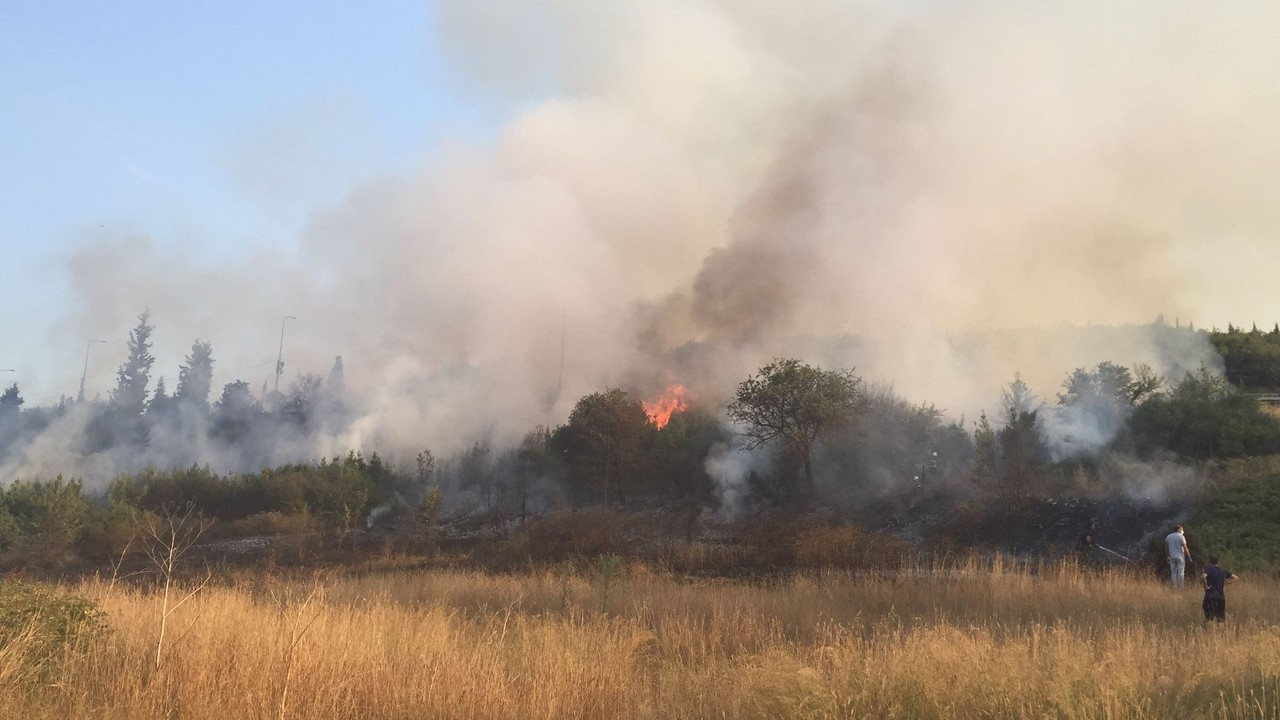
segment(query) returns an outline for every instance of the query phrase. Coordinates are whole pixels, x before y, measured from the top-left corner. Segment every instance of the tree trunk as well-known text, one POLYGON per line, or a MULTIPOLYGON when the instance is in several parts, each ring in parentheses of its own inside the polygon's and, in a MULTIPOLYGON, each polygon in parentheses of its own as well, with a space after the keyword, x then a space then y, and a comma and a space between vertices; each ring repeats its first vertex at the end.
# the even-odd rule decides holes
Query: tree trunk
POLYGON ((803 451, 804 480, 804 484, 801 495, 806 498, 812 497, 815 493, 816 487, 812 465, 812 450, 811 446, 806 446, 803 451))

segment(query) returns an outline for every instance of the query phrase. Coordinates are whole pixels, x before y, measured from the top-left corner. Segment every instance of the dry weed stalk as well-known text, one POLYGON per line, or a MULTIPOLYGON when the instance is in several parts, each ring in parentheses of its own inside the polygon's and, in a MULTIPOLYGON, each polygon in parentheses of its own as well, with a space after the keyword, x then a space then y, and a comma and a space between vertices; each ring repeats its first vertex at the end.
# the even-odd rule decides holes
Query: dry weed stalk
POLYGON ((193 502, 175 507, 165 507, 157 514, 134 513, 133 519, 140 531, 143 542, 143 551, 161 578, 162 600, 158 636, 153 665, 157 669, 161 666, 169 616, 203 590, 212 579, 212 571, 206 566, 203 579, 192 589, 175 602, 170 601, 175 588, 175 575, 182 558, 214 522, 197 511, 193 502))
POLYGON ((313 624, 320 618, 323 608, 318 607, 312 612, 308 613, 309 609, 318 596, 322 596, 323 592, 321 585, 316 585, 298 607, 296 613, 288 621, 289 641, 285 654, 285 674, 280 695, 278 717, 282 720, 286 717, 289 693, 295 665, 296 651, 299 644, 313 624))

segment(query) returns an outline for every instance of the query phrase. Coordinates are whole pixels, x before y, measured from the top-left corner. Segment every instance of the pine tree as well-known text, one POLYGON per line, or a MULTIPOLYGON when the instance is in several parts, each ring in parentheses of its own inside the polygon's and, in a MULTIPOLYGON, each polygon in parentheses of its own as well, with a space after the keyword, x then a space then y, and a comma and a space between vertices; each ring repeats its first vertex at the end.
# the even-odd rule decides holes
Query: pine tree
POLYGON ((198 408, 204 411, 208 410, 212 380, 213 364, 211 343, 198 340, 193 343, 190 354, 186 356, 184 364, 180 367, 178 384, 174 397, 179 404, 198 408))
POLYGON ((994 488, 998 470, 998 462, 999 458, 996 434, 984 410, 981 414, 974 432, 974 441, 975 455, 970 474, 971 481, 980 488, 989 490, 994 488))
POLYGON ((18 386, 15 382, 0 395, 0 408, 16 410, 26 401, 21 397, 18 386))
POLYGON ((336 395, 341 394, 345 387, 344 376, 344 368, 342 356, 337 356, 329 375, 326 384, 326 389, 332 394, 336 395))
POLYGON ((147 405, 146 413, 147 419, 160 419, 169 413, 173 405, 173 399, 168 395, 164 378, 160 377, 157 381, 155 390, 153 396, 147 405))
POLYGON ((17 418, 19 414, 21 405, 26 401, 21 397, 18 386, 15 382, 0 395, 0 418, 7 420, 17 418))
POLYGON ((117 386, 111 396, 111 402, 115 409, 130 415, 141 416, 146 405, 149 374, 155 358, 150 354, 151 344, 150 337, 153 327, 149 323, 149 311, 145 311, 138 317, 138 324, 130 332, 128 344, 129 356, 119 368, 117 386))

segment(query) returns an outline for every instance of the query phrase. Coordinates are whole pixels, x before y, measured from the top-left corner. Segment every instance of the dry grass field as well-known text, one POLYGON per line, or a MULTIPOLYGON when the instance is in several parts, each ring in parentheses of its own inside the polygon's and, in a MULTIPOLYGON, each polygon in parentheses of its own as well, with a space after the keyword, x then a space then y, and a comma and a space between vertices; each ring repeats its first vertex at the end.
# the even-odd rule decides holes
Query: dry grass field
POLYGON ((1267 718, 1280 716, 1280 587, 1273 581, 1244 581, 1229 588, 1229 624, 1203 627, 1196 588, 1177 594, 1151 578, 1085 573, 1070 565, 1033 569, 973 564, 869 576, 820 574, 756 583, 683 578, 606 558, 590 566, 499 576, 460 571, 385 570, 360 577, 243 575, 209 586, 172 613, 157 663, 161 596, 121 584, 93 580, 59 589, 94 600, 108 616, 109 632, 73 642, 42 658, 23 650, 33 635, 20 633, 0 651, 0 718, 212 718, 700 718, 704 717, 877 718, 1267 718))

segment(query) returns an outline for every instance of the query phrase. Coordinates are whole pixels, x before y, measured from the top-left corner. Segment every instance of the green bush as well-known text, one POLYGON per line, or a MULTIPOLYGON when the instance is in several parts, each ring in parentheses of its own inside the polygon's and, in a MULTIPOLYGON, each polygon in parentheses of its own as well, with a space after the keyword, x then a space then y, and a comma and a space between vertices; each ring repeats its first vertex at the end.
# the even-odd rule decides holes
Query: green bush
POLYGON ((17 646, 24 659, 35 664, 41 664, 53 657, 64 647, 102 636, 109 630, 105 613, 88 599, 23 582, 9 580, 0 583, 0 647, 17 646))
POLYGON ((48 563, 64 559, 83 530, 89 505, 83 496, 81 483, 77 480, 65 480, 61 475, 54 480, 47 482, 14 481, 4 493, 4 505, 13 517, 25 541, 48 563))

